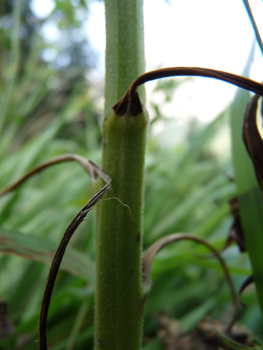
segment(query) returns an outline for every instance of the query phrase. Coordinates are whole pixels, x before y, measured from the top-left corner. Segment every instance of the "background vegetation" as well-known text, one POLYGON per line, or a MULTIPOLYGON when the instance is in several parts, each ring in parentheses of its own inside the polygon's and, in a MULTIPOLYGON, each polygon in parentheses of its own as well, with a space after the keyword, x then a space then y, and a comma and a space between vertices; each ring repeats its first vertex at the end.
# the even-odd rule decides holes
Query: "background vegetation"
MULTIPOLYGON (((95 96, 89 73, 96 63, 96 56, 86 38, 82 36, 81 21, 88 16, 88 3, 84 1, 56 0, 54 9, 48 17, 40 20, 33 14, 29 1, 21 1, 21 9, 18 1, 1 1, 0 9, 0 189, 4 188, 34 166, 45 160, 64 153, 77 153, 100 164, 102 119, 99 101, 100 96, 95 96), (59 30, 60 39, 57 44, 47 42, 43 36, 43 26, 49 21, 54 22, 59 30), (54 59, 46 60, 53 55, 54 59)), ((145 211, 144 226, 144 249, 160 237, 173 232, 189 232, 207 239, 218 248, 223 247, 233 221, 228 201, 236 195, 230 152, 220 152, 222 139, 228 137, 231 108, 227 109, 210 124, 201 125, 195 120, 185 123, 178 119, 170 120, 163 115, 162 108, 170 99, 178 84, 170 81, 157 83, 156 92, 163 94, 163 105, 152 103, 154 113, 151 117, 146 165, 145 211), (159 123, 164 127, 162 133, 172 143, 164 143, 156 130, 159 123)), ((94 193, 89 178, 78 165, 70 163, 57 165, 36 176, 16 190, 0 199, 0 295, 8 304, 8 318, 13 326, 9 325, 10 334, 0 340, 0 349, 36 349, 40 303, 51 259, 65 229, 79 209, 94 193)), ((232 315, 230 294, 217 260, 198 256, 208 254, 205 250, 190 243, 179 243, 163 250, 155 260, 152 273, 153 287, 146 306, 144 349, 172 349, 171 345, 182 332, 191 332, 206 316, 225 325, 232 315)), ((48 333, 50 349, 91 349, 93 345, 94 267, 94 254, 95 216, 93 211, 88 219, 77 231, 66 254, 57 281, 50 308, 48 333)), ((240 254, 238 248, 231 246, 223 255, 231 269, 236 289, 251 272, 247 254, 240 254)), ((243 299, 249 306, 245 309, 240 309, 240 322, 258 335, 262 333, 261 318, 254 290, 250 287, 243 299)), ((0 335, 6 335, 0 321, 0 335)), ((0 318, 7 320, 5 313, 0 311, 0 318)))

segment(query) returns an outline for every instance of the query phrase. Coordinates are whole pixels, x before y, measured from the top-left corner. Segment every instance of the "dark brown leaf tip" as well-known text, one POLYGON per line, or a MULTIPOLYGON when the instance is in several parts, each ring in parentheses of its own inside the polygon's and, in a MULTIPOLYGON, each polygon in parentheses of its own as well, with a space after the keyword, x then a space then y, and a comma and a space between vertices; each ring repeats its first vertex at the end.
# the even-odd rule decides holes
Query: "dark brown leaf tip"
POLYGON ((242 302, 241 295, 244 290, 251 284, 254 282, 254 279, 252 275, 248 276, 250 277, 247 277, 240 287, 239 290, 238 296, 239 300, 239 302, 242 306, 246 307, 246 305, 242 302))
POLYGON ((243 139, 246 146, 248 152, 252 160, 257 178, 262 191, 263 189, 263 141, 260 135, 257 125, 257 120, 256 116, 257 116, 258 103, 260 96, 256 94, 251 100, 248 104, 246 109, 243 128, 243 139))
POLYGON ((124 97, 113 106, 113 109, 117 115, 122 116, 129 116, 133 117, 139 115, 143 110, 142 105, 137 92, 137 88, 147 82, 158 79, 163 78, 179 76, 197 76, 217 79, 223 81, 230 83, 239 87, 253 92, 257 94, 263 95, 263 85, 260 83, 247 78, 226 72, 217 70, 199 67, 170 67, 147 72, 140 76, 131 84, 124 97))
POLYGON ((138 115, 143 112, 143 107, 141 102, 137 91, 136 90, 132 91, 130 90, 132 89, 128 89, 128 90, 124 97, 116 103, 113 107, 113 109, 117 115, 122 116, 136 117, 138 115))
POLYGON ((15 330, 14 326, 11 323, 8 318, 8 308, 6 300, 5 300, 2 298, 0 298, 0 339, 2 339, 8 336, 9 334, 14 332, 15 330))
POLYGON ((239 246, 240 252, 245 252, 247 251, 244 234, 241 222, 238 199, 239 198, 235 197, 231 199, 230 198, 229 203, 234 220, 229 232, 229 236, 225 247, 226 248, 233 242, 231 241, 235 241, 238 246, 239 246))

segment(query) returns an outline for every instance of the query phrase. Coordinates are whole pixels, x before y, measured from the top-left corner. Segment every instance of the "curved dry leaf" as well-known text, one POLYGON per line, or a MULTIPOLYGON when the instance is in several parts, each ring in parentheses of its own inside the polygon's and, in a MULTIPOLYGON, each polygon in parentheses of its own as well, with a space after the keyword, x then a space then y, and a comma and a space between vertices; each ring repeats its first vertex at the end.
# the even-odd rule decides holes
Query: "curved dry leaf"
POLYGON ((9 334, 14 332, 15 330, 15 329, 11 322, 9 321, 8 316, 8 308, 7 301, 0 297, 0 339, 2 339, 8 336, 9 334))
POLYGON ((66 249, 69 242, 74 233, 78 227, 84 219, 88 213, 101 198, 110 190, 111 184, 111 179, 108 175, 103 172, 101 168, 91 161, 89 161, 93 168, 95 173, 96 173, 107 183, 104 187, 92 197, 90 201, 82 208, 72 221, 68 227, 59 245, 52 262, 49 273, 42 301, 40 314, 39 327, 39 350, 47 350, 47 340, 46 336, 47 320, 48 311, 55 282, 58 271, 66 249))
POLYGON ((40 172, 46 168, 50 166, 64 162, 73 161, 75 161, 80 164, 89 175, 91 179, 91 180, 95 180, 98 176, 98 174, 94 165, 95 164, 90 161, 89 161, 83 157, 79 156, 75 154, 63 154, 63 155, 53 158, 40 164, 28 172, 18 180, 4 189, 0 192, 0 196, 2 196, 7 193, 13 190, 32 176, 40 172))
POLYGON ((41 306, 39 326, 39 342, 40 350, 47 350, 46 329, 48 310, 57 274, 68 244, 72 236, 80 224, 85 218, 88 213, 101 198, 110 190, 111 184, 111 180, 109 176, 103 172, 101 168, 93 162, 75 154, 65 154, 42 163, 27 173, 21 178, 0 192, 0 196, 1 196, 13 190, 29 178, 50 166, 67 161, 76 161, 81 165, 90 176, 91 180, 95 180, 99 176, 107 183, 104 187, 92 197, 90 201, 82 208, 72 221, 68 227, 59 245, 53 258, 48 277, 41 306))
POLYGON ((250 277, 247 277, 240 287, 239 290, 238 294, 239 302, 242 306, 246 307, 246 305, 242 302, 241 295, 246 288, 251 284, 254 283, 254 279, 252 275, 248 276, 250 277))
POLYGON ((258 181, 260 186, 261 190, 263 190, 263 142, 257 127, 257 122, 256 113, 257 115, 258 102, 260 97, 259 95, 255 95, 248 104, 246 109, 243 128, 243 139, 246 146, 248 152, 252 160, 256 175, 258 181))
POLYGON ((189 234, 183 233, 175 233, 163 237, 159 239, 148 248, 143 257, 142 262, 142 271, 143 285, 147 293, 150 289, 151 281, 150 276, 152 264, 155 257, 158 252, 163 248, 169 244, 175 242, 183 240, 190 240, 201 244, 207 247, 215 256, 219 261, 222 267, 228 284, 230 289, 232 301, 233 302, 234 314, 230 324, 226 327, 226 331, 229 332, 236 321, 238 312, 238 301, 232 279, 229 271, 223 259, 217 250, 209 243, 201 238, 189 234))
POLYGON ((244 234, 241 222, 239 208, 238 197, 233 198, 229 200, 229 206, 230 204, 232 214, 234 218, 234 220, 229 232, 229 236, 225 246, 223 250, 227 248, 232 241, 235 241, 237 245, 238 245, 241 252, 246 252, 247 250, 245 242, 244 234))
POLYGON ((118 101, 113 108, 115 112, 120 115, 125 114, 128 109, 132 115, 136 115, 142 112, 142 108, 141 103, 138 97, 137 90, 138 87, 143 84, 150 81, 162 78, 181 76, 195 76, 211 78, 220 80, 237 86, 263 96, 263 85, 260 83, 244 77, 223 71, 211 69, 200 67, 169 67, 147 72, 140 76, 131 84, 123 98, 118 101))

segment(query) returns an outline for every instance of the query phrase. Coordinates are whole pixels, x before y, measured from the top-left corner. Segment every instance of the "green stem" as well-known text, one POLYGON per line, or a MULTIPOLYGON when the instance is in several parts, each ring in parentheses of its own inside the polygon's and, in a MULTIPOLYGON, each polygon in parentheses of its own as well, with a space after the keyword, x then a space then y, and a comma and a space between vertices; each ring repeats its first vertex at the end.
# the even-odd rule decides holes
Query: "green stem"
POLYGON ((146 114, 142 113, 135 117, 119 116, 112 112, 106 118, 104 124, 104 140, 103 167, 112 178, 112 187, 107 198, 118 198, 121 202, 114 199, 100 202, 97 209, 96 266, 96 292, 95 349, 112 350, 141 350, 142 323, 143 319, 144 297, 142 290, 141 261, 142 239, 143 184, 144 162, 144 155, 146 142, 147 118, 146 114))
POLYGON ((105 95, 105 110, 108 114, 104 121, 103 150, 103 158, 102 167, 112 179, 112 188, 107 197, 116 199, 102 201, 97 208, 96 266, 96 296, 95 319, 95 349, 112 350, 141 350, 143 314, 145 297, 142 290, 141 262, 144 172, 144 163, 148 117, 146 113, 142 112, 135 116, 130 114, 118 115, 111 107, 123 96, 130 85, 138 76, 144 72, 143 5, 141 0, 109 0, 105 2, 106 16, 106 72, 105 95))
MULTIPOLYGON (((126 92, 132 82, 145 71, 144 44, 143 9, 143 0, 105 0, 106 30, 106 67, 105 90, 105 112, 108 113, 112 107, 126 92)), ((141 93, 142 100, 144 103, 144 89, 141 93)))

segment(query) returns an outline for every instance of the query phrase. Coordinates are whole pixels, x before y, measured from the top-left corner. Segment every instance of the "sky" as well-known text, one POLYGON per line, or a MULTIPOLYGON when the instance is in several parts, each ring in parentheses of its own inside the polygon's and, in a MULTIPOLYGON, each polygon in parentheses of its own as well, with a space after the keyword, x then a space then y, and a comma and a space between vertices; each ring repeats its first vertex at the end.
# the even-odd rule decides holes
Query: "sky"
MULTIPOLYGON (((252 46, 254 38, 254 34, 242 0, 222 0, 218 1, 208 0, 144 0, 145 36, 146 70, 171 66, 195 66, 211 68, 228 71, 237 74, 241 74, 252 46)), ((202 121, 209 121, 215 118, 232 100, 236 89, 228 84, 203 78, 193 78, 191 82, 186 83, 174 93, 174 98, 171 104, 166 106, 165 115, 171 117, 180 115, 184 118, 190 118, 194 117, 202 121)), ((105 22, 103 2, 92 1, 90 7, 91 12, 88 20, 84 25, 91 42, 99 54, 98 74, 104 75, 105 22)), ((260 82, 263 78, 263 59, 259 50, 256 46, 254 63, 251 72, 251 78, 260 82)), ((52 0, 34 0, 33 5, 35 11, 43 14, 51 11, 53 7, 52 0)), ((263 5, 262 0, 251 0, 250 2, 261 33, 263 32, 259 25, 262 21, 263 15, 263 5)), ((150 99, 155 82, 146 84, 147 94, 150 99)), ((154 96, 158 99, 162 97, 154 96)))

